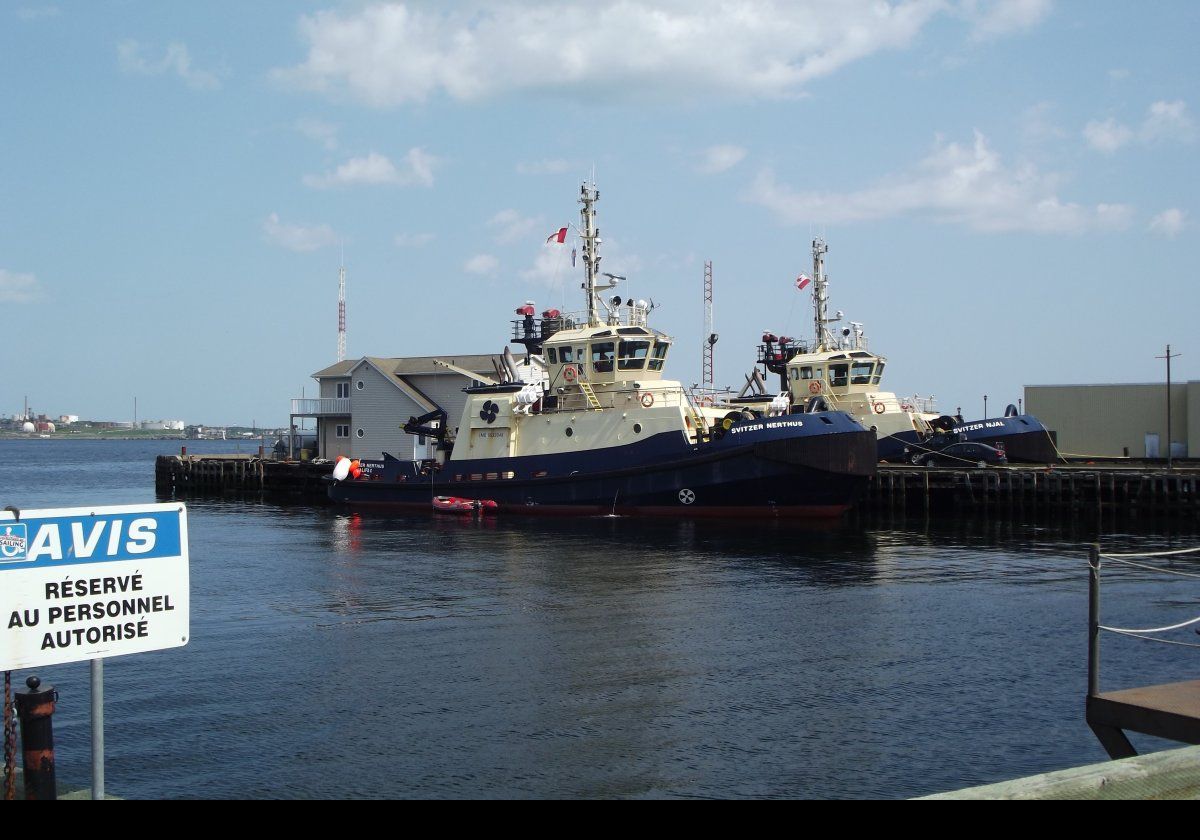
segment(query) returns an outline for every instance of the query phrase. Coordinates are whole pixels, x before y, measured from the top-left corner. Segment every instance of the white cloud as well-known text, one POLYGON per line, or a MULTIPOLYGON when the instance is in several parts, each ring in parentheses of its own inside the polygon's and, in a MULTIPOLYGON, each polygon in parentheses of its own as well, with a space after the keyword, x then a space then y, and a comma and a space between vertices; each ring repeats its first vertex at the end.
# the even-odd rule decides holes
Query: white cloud
POLYGON ((338 134, 339 130, 337 126, 319 120, 308 118, 302 118, 295 123, 296 130, 309 139, 320 144, 328 150, 335 150, 338 146, 338 134))
POLYGON ((1132 210, 1120 204, 1099 204, 1092 208, 1062 202, 1055 193, 1057 177, 1041 174, 1031 165, 1007 166, 978 131, 972 145, 946 144, 939 139, 932 153, 910 172, 885 178, 873 187, 850 193, 800 192, 779 184, 769 169, 761 172, 743 198, 772 210, 783 224, 852 222, 906 216, 921 216, 986 232, 1078 233, 1094 229, 1110 229, 1128 226, 1132 210))
POLYGON ((338 237, 329 225, 299 225, 282 223, 276 213, 271 213, 261 226, 267 242, 298 252, 308 252, 336 244, 338 237))
POLYGON ((433 241, 436 236, 432 233, 425 232, 417 233, 402 232, 397 234, 394 238, 394 243, 397 247, 406 248, 413 248, 422 247, 433 241))
POLYGON ((1042 101, 1026 109, 1021 116, 1020 125, 1022 138, 1025 142, 1035 144, 1062 139, 1067 136, 1067 132, 1055 122, 1056 107, 1052 102, 1042 101))
POLYGON ((1102 122, 1094 120, 1087 123, 1083 130, 1084 138, 1092 148, 1106 154, 1112 154, 1131 141, 1135 133, 1128 127, 1119 123, 1111 118, 1102 122))
POLYGON ((521 271, 519 275, 524 280, 538 283, 553 288, 557 288, 567 272, 571 270, 570 259, 570 246, 554 244, 543 248, 537 253, 533 265, 529 268, 521 271))
POLYGON ((488 228, 494 231, 494 240, 500 244, 508 244, 525 239, 532 239, 534 231, 543 224, 539 218, 525 217, 513 209, 506 209, 496 214, 486 223, 488 228))
POLYGON ((433 185, 433 171, 438 159, 419 148, 408 150, 399 168, 383 155, 373 152, 364 157, 353 158, 338 166, 334 172, 318 175, 306 175, 303 179, 304 184, 312 188, 323 189, 359 185, 379 185, 408 186, 416 184, 428 187, 433 185))
POLYGON ((493 275, 499 267, 499 261, 495 256, 487 254, 480 254, 474 256, 467 260, 463 267, 464 271, 473 274, 484 276, 493 275))
POLYGON ((1151 231, 1170 238, 1177 236, 1186 226, 1186 213, 1178 208, 1169 208, 1153 218, 1149 226, 1151 231))
POLYGON ((184 44, 176 42, 168 44, 161 59, 150 59, 145 56, 143 47, 136 40, 124 40, 117 47, 119 65, 123 71, 131 74, 152 76, 172 73, 183 79, 188 86, 197 90, 214 90, 221 86, 220 78, 217 73, 198 69, 192 66, 192 61, 188 48, 184 44))
POLYGON ((1156 101, 1149 106, 1145 117, 1139 127, 1135 130, 1110 118, 1102 122, 1095 120, 1088 122, 1083 131, 1084 137, 1093 148, 1109 155, 1135 140, 1146 146, 1164 142, 1191 143, 1196 139, 1196 126, 1187 111, 1186 103, 1181 100, 1171 101, 1156 101))
POLYGON ((570 167, 570 163, 562 159, 544 159, 539 161, 523 162, 517 164, 516 171, 522 175, 548 175, 565 173, 570 167))
POLYGON ((1173 141, 1190 144, 1195 138, 1195 126, 1187 111, 1186 105, 1181 99, 1172 102, 1158 101, 1151 104, 1146 117, 1139 131, 1139 139, 1148 144, 1164 141, 1173 141))
POLYGON ((12 272, 0 268, 0 303, 27 303, 36 301, 41 295, 41 287, 34 274, 12 272))
POLYGON ((977 40, 989 40, 1032 28, 1041 23, 1051 10, 1052 4, 1051 0, 964 0, 962 8, 973 25, 972 36, 977 40))
MULTIPOLYGON (((556 92, 597 97, 728 96, 789 97, 801 94, 805 83, 882 51, 907 47, 931 19, 947 8, 945 0, 838 0, 599 0, 585 5, 512 0, 491 3, 477 0, 451 6, 383 2, 344 11, 320 11, 300 18, 299 29, 310 50, 304 63, 272 72, 277 82, 299 89, 332 94, 344 93, 378 108, 425 101, 436 94, 468 102, 516 91, 556 92)), ((978 14, 979 25, 1000 32, 1003 20, 1021 21, 1035 19, 1039 3, 1026 2, 1008 15, 989 6, 978 14)))
POLYGON ((703 151, 701 161, 698 166, 698 171, 704 174, 715 174, 723 172, 735 166, 743 160, 747 153, 746 149, 733 145, 715 145, 703 151))

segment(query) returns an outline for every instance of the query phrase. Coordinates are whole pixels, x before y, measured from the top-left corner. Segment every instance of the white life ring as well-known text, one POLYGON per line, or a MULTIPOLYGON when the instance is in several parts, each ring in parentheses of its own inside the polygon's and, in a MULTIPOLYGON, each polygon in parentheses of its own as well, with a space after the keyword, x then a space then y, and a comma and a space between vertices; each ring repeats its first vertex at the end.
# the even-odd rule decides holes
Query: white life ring
POLYGON ((569 383, 575 381, 577 374, 576 368, 573 365, 569 365, 563 368, 563 379, 569 383))
POLYGON ((647 408, 651 407, 654 403, 654 394, 647 392, 642 394, 640 401, 643 407, 647 408))
POLYGON ((879 401, 875 401, 873 404, 873 409, 876 414, 883 414, 885 411, 885 405, 879 401))

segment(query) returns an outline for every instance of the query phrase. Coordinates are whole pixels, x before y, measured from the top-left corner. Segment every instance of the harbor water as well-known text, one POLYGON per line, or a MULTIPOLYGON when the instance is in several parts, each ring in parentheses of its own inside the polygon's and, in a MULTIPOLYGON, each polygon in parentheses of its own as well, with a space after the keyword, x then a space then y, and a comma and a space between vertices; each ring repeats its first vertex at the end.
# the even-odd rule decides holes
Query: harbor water
MULTIPOLYGON (((452 798, 456 797, 899 798, 949 790, 1105 760, 1105 754, 1084 722, 1087 639, 1087 545, 1097 534, 1081 523, 974 520, 851 519, 825 526, 714 521, 358 514, 327 507, 234 500, 188 500, 191 568, 191 640, 184 648, 106 660, 107 792, 127 798, 452 798)), ((154 456, 178 451, 180 442, 37 440, 0 441, 0 507, 41 508, 154 502, 154 456)), ((1197 616, 1200 581, 1114 567, 1103 588, 1105 624, 1159 627, 1197 616)), ((55 721, 59 780, 86 786, 89 776, 88 666, 80 662, 37 672, 61 694, 55 721)), ((1103 689, 1196 678, 1198 650, 1107 635, 1103 644, 1103 689)), ((1099 533, 1105 551, 1146 551, 1200 546, 1194 526, 1144 525, 1099 533)), ((190 453, 236 452, 235 441, 190 442, 190 453)), ((1134 736, 1135 745, 1148 750, 1173 746, 1134 736)), ((1177 567, 1200 572, 1200 560, 1179 559, 1177 567)))

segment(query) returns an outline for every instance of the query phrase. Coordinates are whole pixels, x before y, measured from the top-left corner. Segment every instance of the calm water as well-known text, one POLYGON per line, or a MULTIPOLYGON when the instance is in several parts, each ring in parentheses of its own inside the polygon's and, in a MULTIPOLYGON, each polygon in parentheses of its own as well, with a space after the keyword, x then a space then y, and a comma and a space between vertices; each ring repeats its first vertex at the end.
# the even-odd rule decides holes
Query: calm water
MULTIPOLYGON (((1082 718, 1086 678, 1086 541, 1092 534, 1017 522, 843 524, 821 529, 696 521, 506 518, 477 522, 448 517, 356 515, 325 508, 191 501, 192 637, 188 647, 106 661, 108 790, 123 797, 907 797, 1011 778, 1106 759, 1082 718)), ((154 502, 153 456, 179 450, 176 442, 35 441, 0 441, 0 504, 29 508, 154 502)), ((1106 578, 1104 619, 1125 626, 1167 625, 1197 615, 1199 582, 1134 572, 1106 578)), ((59 778, 86 785, 89 772, 87 663, 46 668, 39 675, 62 694, 56 724, 59 778)), ((1107 636, 1103 686, 1110 688, 1195 677, 1198 651, 1107 636)), ((1200 546, 1196 531, 1103 535, 1107 551, 1200 546)), ((234 452, 234 442, 190 443, 189 452, 234 452)), ((1140 740, 1146 750, 1173 745, 1140 740)))

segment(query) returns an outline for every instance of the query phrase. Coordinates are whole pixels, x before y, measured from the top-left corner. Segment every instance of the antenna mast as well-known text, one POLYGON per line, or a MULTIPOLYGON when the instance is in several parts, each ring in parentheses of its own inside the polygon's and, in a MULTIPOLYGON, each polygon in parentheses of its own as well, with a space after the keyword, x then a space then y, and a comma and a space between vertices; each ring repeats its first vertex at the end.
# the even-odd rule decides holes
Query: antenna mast
POLYGON ((814 334, 817 352, 828 349, 832 346, 832 337, 828 334, 827 324, 831 322, 828 318, 827 307, 828 296, 827 289, 827 279, 824 272, 824 256, 828 251, 828 247, 822 239, 816 237, 812 243, 813 262, 814 334))
POLYGON ((337 362, 345 360, 346 348, 346 275, 343 258, 339 271, 338 318, 337 362))
POLYGON ((597 314, 596 297, 596 279, 601 258, 598 253, 598 246, 601 242, 598 230, 595 226, 595 213, 594 204, 599 198, 598 190, 586 183, 581 186, 580 202, 581 206, 581 233, 583 240, 583 259, 586 279, 584 286, 586 292, 588 325, 592 327, 599 326, 600 322, 597 314))
POLYGON ((702 349, 702 374, 701 378, 702 386, 706 389, 712 389, 714 385, 714 347, 717 337, 714 331, 713 312, 713 286, 712 261, 704 261, 704 345, 702 349))

